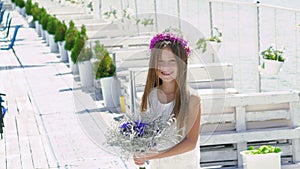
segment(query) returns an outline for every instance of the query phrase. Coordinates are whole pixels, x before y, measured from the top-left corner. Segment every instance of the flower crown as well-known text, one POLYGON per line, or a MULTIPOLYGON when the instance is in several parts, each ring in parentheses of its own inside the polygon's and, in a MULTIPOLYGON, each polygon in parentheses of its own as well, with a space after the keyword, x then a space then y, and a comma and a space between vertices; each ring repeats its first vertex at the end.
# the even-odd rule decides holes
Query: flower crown
POLYGON ((185 50, 188 56, 191 52, 191 50, 189 46, 188 47, 188 42, 185 40, 181 38, 174 34, 170 33, 161 33, 159 34, 158 34, 152 38, 150 44, 149 48, 152 49, 153 49, 156 43, 162 41, 169 41, 173 43, 174 42, 179 42, 185 50))

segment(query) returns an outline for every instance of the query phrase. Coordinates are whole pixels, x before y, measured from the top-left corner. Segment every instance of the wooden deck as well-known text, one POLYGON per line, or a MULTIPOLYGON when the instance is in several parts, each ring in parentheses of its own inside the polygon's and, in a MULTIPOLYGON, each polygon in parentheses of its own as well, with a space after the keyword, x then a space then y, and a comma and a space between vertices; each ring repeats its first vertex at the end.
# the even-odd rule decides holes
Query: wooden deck
MULTIPOLYGON (((80 83, 77 76, 72 75, 68 66, 62 62, 56 53, 50 53, 49 47, 45 43, 37 34, 34 29, 28 28, 24 19, 14 10, 13 13, 14 21, 25 25, 19 31, 15 47, 17 58, 12 51, 0 51, 0 91, 6 94, 5 100, 7 101, 8 111, 5 117, 4 137, 0 142, 0 169, 43 169, 66 168, 87 168, 91 169, 106 168, 122 168, 124 169, 133 167, 132 161, 125 161, 111 153, 107 152, 90 137, 87 133, 88 127, 80 123, 81 117, 86 117, 93 118, 91 115, 99 117, 98 126, 102 125, 103 121, 109 121, 108 118, 112 119, 111 113, 104 108, 101 99, 96 103, 93 97, 95 93, 94 89, 81 89, 80 83)), ((102 131, 100 127, 98 130, 102 131)))

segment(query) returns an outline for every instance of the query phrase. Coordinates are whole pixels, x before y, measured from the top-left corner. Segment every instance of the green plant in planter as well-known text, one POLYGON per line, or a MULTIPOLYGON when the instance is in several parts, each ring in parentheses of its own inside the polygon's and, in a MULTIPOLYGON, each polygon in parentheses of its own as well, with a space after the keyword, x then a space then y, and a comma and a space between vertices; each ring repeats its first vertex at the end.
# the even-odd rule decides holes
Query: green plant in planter
POLYGON ((74 46, 75 41, 76 37, 76 36, 78 32, 77 28, 75 26, 74 22, 71 20, 69 23, 69 28, 66 30, 65 39, 66 42, 64 47, 66 50, 71 51, 74 46))
POLYGON ((200 38, 196 43, 197 49, 202 49, 202 53, 205 53, 207 49, 207 43, 208 41, 212 42, 221 43, 222 41, 222 35, 223 35, 221 31, 218 31, 220 30, 216 27, 214 27, 214 32, 216 32, 212 34, 215 34, 209 38, 205 39, 207 38, 200 38))
POLYGON ((111 19, 112 17, 112 20, 117 19, 117 10, 111 7, 110 6, 110 10, 103 13, 103 15, 104 15, 106 19, 111 19))
POLYGON ((87 9, 88 8, 91 10, 89 11, 93 11, 93 2, 89 2, 87 5, 87 9))
POLYGON ((21 8, 25 7, 25 1, 23 0, 16 0, 15 2, 16 6, 19 6, 21 8))
POLYGON ((39 22, 42 26, 42 20, 44 16, 44 15, 48 15, 46 10, 43 6, 41 9, 40 7, 39 18, 39 22))
POLYGON ((31 13, 33 17, 34 22, 35 21, 38 21, 39 17, 40 8, 38 7, 38 3, 36 2, 32 5, 31 9, 31 13))
POLYGON ((25 6, 25 11, 27 15, 32 15, 32 9, 33 3, 32 5, 32 0, 27 0, 25 6))
POLYGON ((46 13, 46 12, 45 8, 39 8, 38 3, 34 3, 32 7, 32 10, 31 10, 34 22, 35 21, 38 21, 41 25, 41 20, 44 13, 46 13))
POLYGON ((261 55, 264 59, 275 60, 280 62, 284 62, 285 60, 285 58, 283 56, 284 50, 282 49, 283 50, 276 49, 272 46, 269 47, 265 50, 264 50, 260 53, 261 55))
POLYGON ((54 38, 55 42, 59 42, 59 41, 61 42, 65 40, 66 30, 67 32, 67 27, 64 21, 62 22, 58 21, 57 24, 54 38))
POLYGON ((48 19, 47 26, 47 30, 49 34, 54 35, 55 35, 56 29, 57 24, 58 20, 55 16, 52 17, 51 15, 48 19))
POLYGON ((105 55, 109 55, 109 53, 107 49, 106 49, 102 43, 101 45, 98 39, 95 43, 95 45, 93 49, 95 54, 95 58, 101 60, 105 55))
POLYGON ((90 47, 86 46, 88 47, 83 48, 80 53, 77 59, 78 62, 81 62, 88 61, 92 58, 93 54, 93 53, 90 47))
POLYGON ((131 19, 134 14, 134 13, 133 9, 129 8, 124 9, 122 11, 122 16, 124 20, 125 18, 129 20, 131 19))
POLYGON ((77 63, 77 60, 79 55, 81 51, 84 47, 86 40, 88 39, 86 33, 86 27, 83 25, 82 24, 81 31, 82 32, 77 32, 74 44, 74 46, 71 51, 71 59, 73 63, 77 63))
POLYGON ((274 153, 278 153, 282 152, 280 148, 279 147, 275 147, 270 145, 263 145, 258 148, 253 147, 255 146, 251 146, 247 149, 247 153, 250 154, 254 154, 252 155, 259 154, 263 154, 274 153))
POLYGON ((97 61, 93 63, 93 70, 95 74, 95 78, 98 79, 106 77, 111 77, 115 75, 116 73, 116 68, 111 57, 110 57, 109 53, 105 47, 98 41, 96 41, 96 43, 94 47, 95 59, 96 57, 97 61))
MULTIPOLYGON (((261 51, 260 54, 264 59, 277 61, 280 62, 284 62, 285 60, 285 58, 283 56, 284 50, 282 49, 283 50, 276 49, 272 46, 269 47, 265 50, 261 51)), ((261 68, 263 68, 264 70, 265 66, 265 63, 263 62, 261 66, 261 68)))
POLYGON ((48 14, 47 13, 43 13, 40 22, 41 20, 41 23, 43 30, 47 30, 47 25, 48 21, 51 16, 48 14))
POLYGON ((136 25, 141 24, 146 27, 146 26, 150 25, 154 25, 154 19, 152 18, 143 18, 142 20, 140 19, 136 19, 136 24, 138 24, 136 25))

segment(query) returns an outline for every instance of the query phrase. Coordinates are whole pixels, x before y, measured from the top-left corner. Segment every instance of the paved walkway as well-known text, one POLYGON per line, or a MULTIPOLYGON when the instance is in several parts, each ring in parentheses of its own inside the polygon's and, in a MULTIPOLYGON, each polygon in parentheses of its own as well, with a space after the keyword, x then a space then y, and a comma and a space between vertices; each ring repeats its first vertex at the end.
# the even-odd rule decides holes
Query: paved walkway
POLYGON ((121 115, 111 113, 104 108, 101 100, 95 99, 95 89, 81 89, 78 75, 72 75, 66 63, 61 62, 58 54, 50 53, 50 49, 42 39, 37 34, 34 29, 29 28, 24 19, 15 11, 13 11, 13 24, 23 24, 23 27, 19 30, 15 47, 15 56, 12 50, 8 51, 0 51, 0 91, 7 94, 6 98, 8 107, 8 111, 5 117, 5 128, 4 139, 0 140, 0 169, 30 169, 35 168, 42 169, 51 168, 106 169, 111 169, 134 168, 132 161, 125 161, 103 150, 102 142, 104 140, 102 128, 113 118, 110 117, 121 115))

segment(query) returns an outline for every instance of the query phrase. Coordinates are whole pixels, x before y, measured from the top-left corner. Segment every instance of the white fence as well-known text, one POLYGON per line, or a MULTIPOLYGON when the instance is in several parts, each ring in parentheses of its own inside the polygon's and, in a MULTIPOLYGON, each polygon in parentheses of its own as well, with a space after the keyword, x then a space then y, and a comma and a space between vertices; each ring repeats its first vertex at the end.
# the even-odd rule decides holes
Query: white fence
MULTIPOLYGON (((100 0, 101 7, 98 13, 104 13, 112 8, 116 9, 118 18, 122 18, 122 10, 129 8, 134 12, 135 17, 140 19, 151 18, 154 20, 154 25, 149 25, 154 32, 160 32, 170 27, 180 29, 189 41, 192 47, 195 48, 196 41, 204 35, 209 37, 211 27, 218 27, 223 33, 223 40, 221 48, 218 54, 217 62, 226 63, 232 63, 234 67, 235 86, 241 93, 247 93, 261 91, 290 90, 291 89, 300 90, 300 61, 299 57, 300 45, 299 41, 300 37, 300 31, 297 25, 300 24, 300 13, 299 9, 300 5, 299 1, 295 0, 288 1, 291 8, 278 7, 286 5, 276 1, 269 1, 277 6, 266 5, 265 3, 258 3, 251 1, 238 1, 206 0, 202 1, 176 0, 168 0, 164 1, 152 0, 148 1, 126 0, 118 0, 106 1, 100 0), (281 72, 276 76, 270 76, 260 75, 257 68, 259 64, 259 51, 264 49, 273 44, 279 47, 285 46, 285 55, 288 59, 284 64, 281 72)), ((144 25, 138 25, 138 31, 143 31, 144 25)), ((201 52, 197 57, 203 58, 201 52)))

